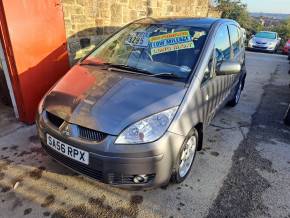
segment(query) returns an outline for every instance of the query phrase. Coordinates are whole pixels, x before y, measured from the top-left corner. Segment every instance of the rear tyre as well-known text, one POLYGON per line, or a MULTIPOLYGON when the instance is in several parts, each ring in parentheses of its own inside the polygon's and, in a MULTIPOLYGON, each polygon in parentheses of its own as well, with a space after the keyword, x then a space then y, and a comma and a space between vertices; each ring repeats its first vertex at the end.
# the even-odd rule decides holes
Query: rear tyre
POLYGON ((239 81, 238 85, 237 85, 235 93, 232 99, 229 101, 227 105, 231 107, 232 107, 236 106, 239 102, 243 86, 243 82, 241 81, 239 81))
POLYGON ((177 160, 171 177, 171 181, 174 183, 180 183, 184 181, 189 174, 193 164, 196 154, 198 146, 198 131, 194 128, 189 135, 185 140, 179 152, 177 160))

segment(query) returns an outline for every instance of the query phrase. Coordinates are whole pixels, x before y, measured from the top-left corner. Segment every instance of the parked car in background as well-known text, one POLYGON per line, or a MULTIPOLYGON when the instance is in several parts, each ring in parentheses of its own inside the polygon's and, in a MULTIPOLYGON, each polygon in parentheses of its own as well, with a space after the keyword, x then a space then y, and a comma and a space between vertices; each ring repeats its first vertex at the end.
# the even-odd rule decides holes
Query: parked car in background
POLYGON ((288 53, 290 50, 290 39, 288 39, 288 40, 285 44, 283 48, 283 52, 284 54, 288 54, 288 53))
POLYGON ((103 42, 91 53, 71 69, 46 95, 40 103, 36 120, 38 132, 43 148, 59 162, 78 172, 105 183, 126 188, 140 188, 165 185, 171 180, 177 183, 182 182, 190 172, 197 151, 202 148, 203 130, 210 122, 219 109, 225 105, 234 106, 238 104, 245 81, 245 49, 239 24, 232 20, 205 18, 163 18, 155 19, 147 18, 130 23, 103 42))
POLYGON ((262 51, 274 53, 278 51, 277 50, 280 44, 281 39, 276 32, 262 31, 260 32, 259 32, 250 39, 248 43, 248 49, 251 50, 262 51))

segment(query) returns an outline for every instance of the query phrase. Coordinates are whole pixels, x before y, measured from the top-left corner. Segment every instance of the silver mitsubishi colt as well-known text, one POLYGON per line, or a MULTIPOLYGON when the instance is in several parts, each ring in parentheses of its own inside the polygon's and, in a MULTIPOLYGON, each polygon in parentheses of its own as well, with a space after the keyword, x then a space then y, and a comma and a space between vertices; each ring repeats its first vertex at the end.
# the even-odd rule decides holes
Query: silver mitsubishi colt
POLYGON ((197 152, 202 148, 203 130, 210 123, 214 116, 224 105, 235 106, 239 101, 246 77, 245 62, 245 48, 241 29, 238 23, 232 20, 204 18, 179 18, 146 18, 130 23, 102 42, 88 55, 77 63, 44 97, 40 103, 36 120, 38 132, 43 147, 47 153, 59 162, 72 169, 96 180, 116 186, 132 189, 162 186, 171 181, 180 184, 189 174, 197 152))

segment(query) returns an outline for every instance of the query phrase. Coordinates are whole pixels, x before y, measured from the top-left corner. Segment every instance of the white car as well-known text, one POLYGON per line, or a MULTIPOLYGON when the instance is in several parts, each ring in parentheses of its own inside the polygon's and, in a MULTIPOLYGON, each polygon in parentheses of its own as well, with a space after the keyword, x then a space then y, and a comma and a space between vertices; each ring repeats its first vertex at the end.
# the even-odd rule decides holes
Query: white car
POLYGON ((274 53, 276 52, 280 44, 281 39, 276 32, 262 31, 260 32, 259 32, 250 39, 248 43, 248 49, 251 50, 264 51, 274 53))

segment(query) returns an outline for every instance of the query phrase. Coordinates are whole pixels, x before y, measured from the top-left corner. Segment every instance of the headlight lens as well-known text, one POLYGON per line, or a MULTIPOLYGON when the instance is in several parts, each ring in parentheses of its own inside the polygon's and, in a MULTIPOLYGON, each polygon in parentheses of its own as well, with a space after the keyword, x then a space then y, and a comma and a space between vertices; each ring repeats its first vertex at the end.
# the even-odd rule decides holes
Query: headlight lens
POLYGON ((271 46, 275 46, 275 43, 273 42, 269 42, 270 47, 271 46))
POLYGON ((135 144, 148 143, 156 140, 160 138, 165 132, 168 128, 175 115, 178 108, 179 107, 175 107, 164 111, 150 116, 133 124, 127 128, 120 134, 115 142, 115 144, 135 144))

